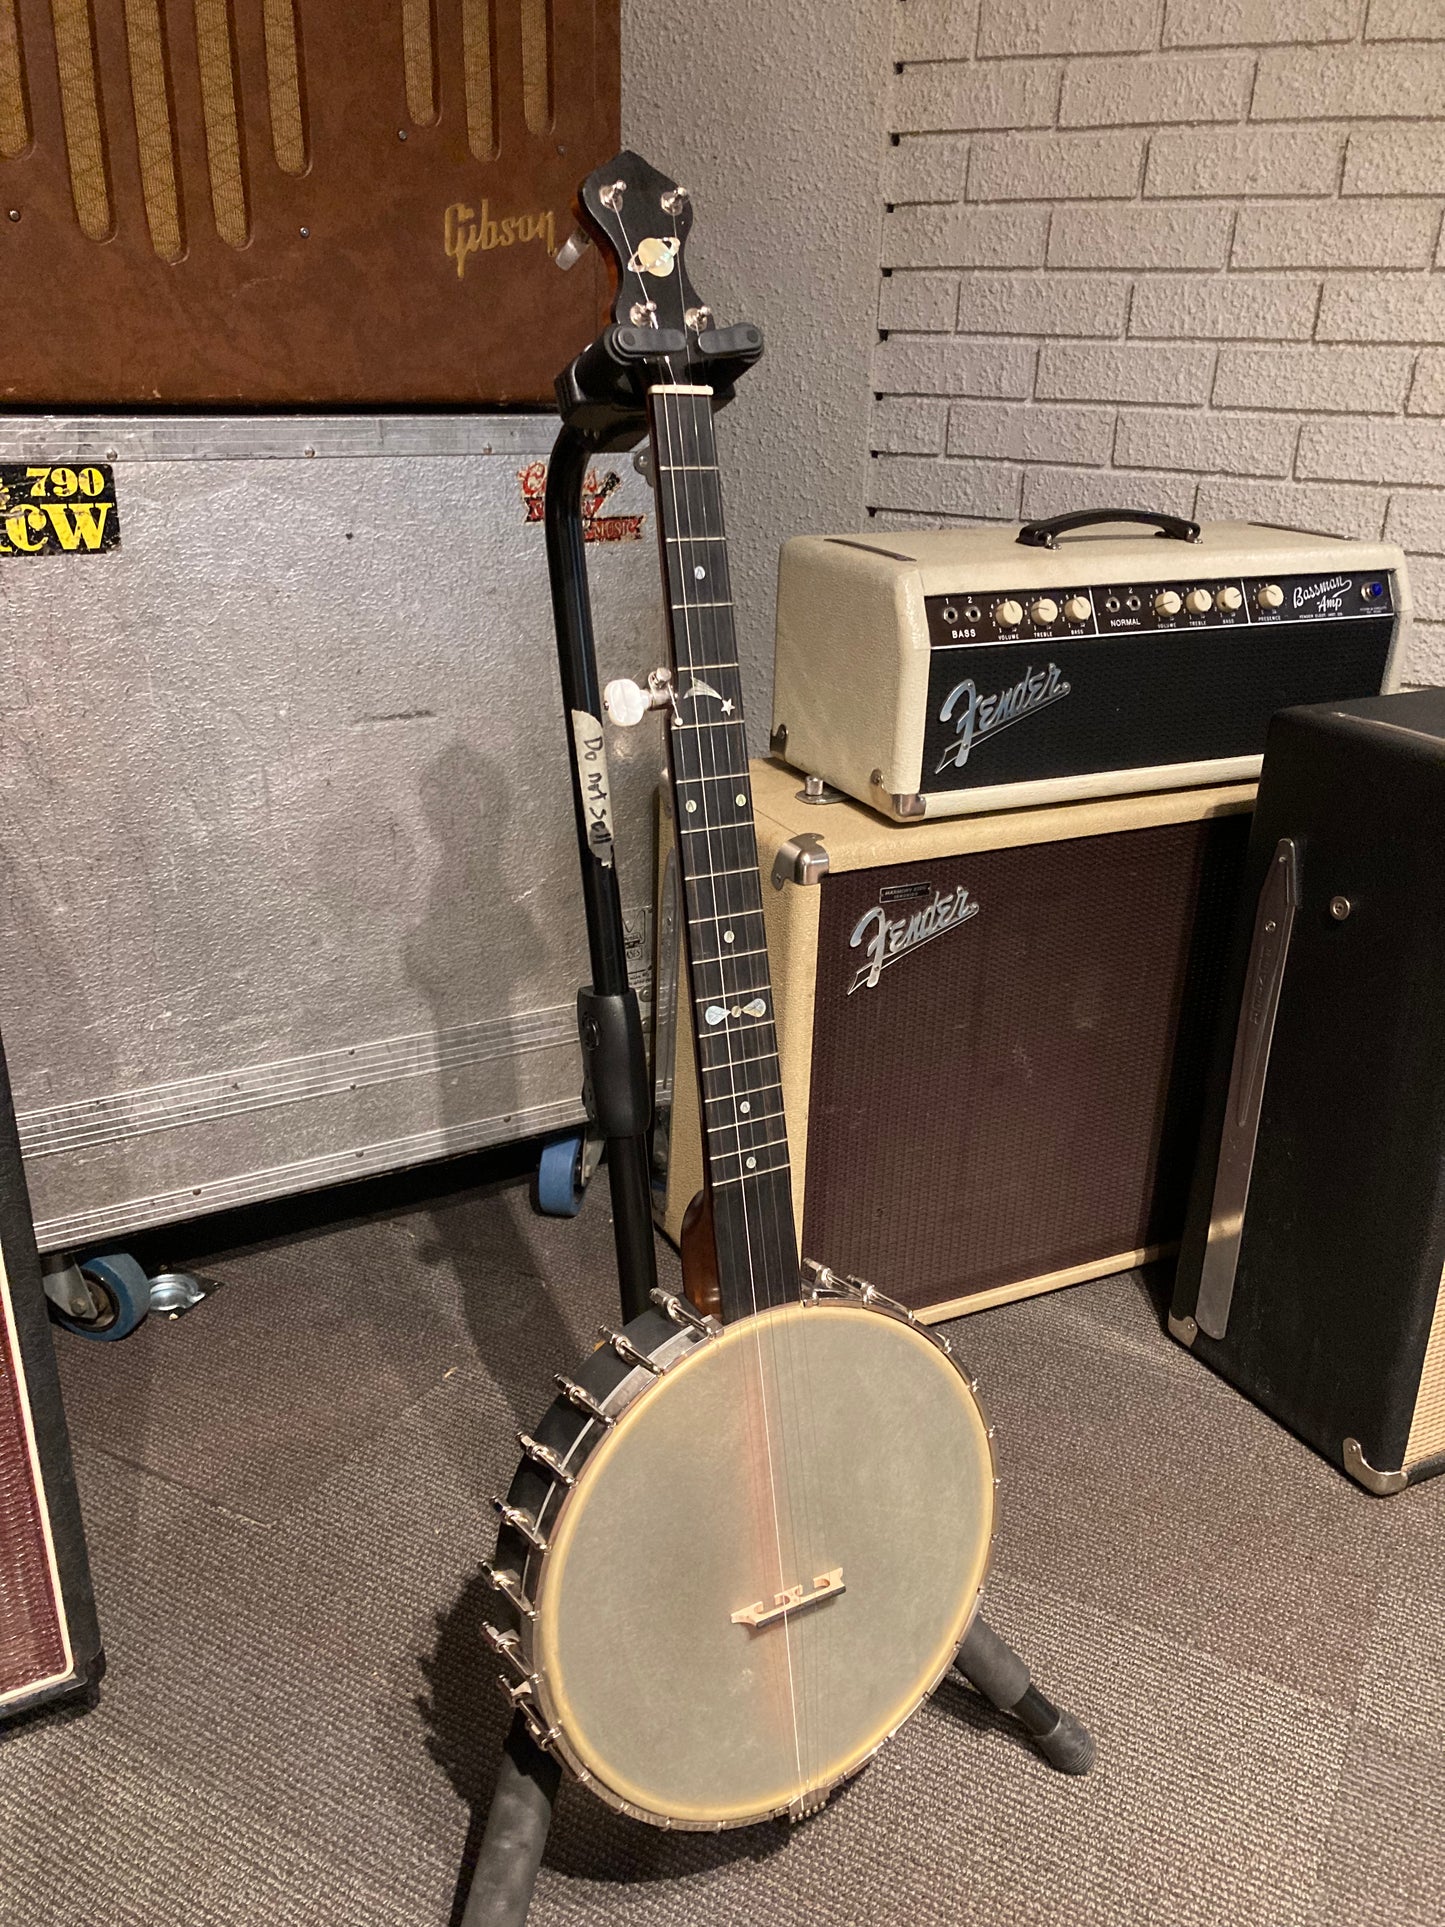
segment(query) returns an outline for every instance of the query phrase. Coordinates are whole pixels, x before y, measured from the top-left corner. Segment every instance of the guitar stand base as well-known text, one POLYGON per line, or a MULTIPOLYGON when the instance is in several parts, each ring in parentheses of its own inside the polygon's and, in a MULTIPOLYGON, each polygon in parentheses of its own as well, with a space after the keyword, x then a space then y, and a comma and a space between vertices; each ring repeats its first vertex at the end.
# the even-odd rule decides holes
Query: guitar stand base
POLYGON ((1041 1753, 1058 1771, 1083 1776, 1092 1770, 1097 1749, 1092 1735, 1075 1717, 1056 1707, 1035 1688, 1023 1660, 980 1617, 976 1617, 955 1661, 955 1670, 1001 1712, 1014 1716, 1030 1735, 1041 1753))
MULTIPOLYGON (((560 1779, 560 1765, 536 1745, 518 1713, 506 1738, 485 1830, 459 1927, 523 1927, 545 1846, 560 1779)), ((959 1651, 955 1670, 999 1710, 1018 1719, 1050 1764, 1069 1775, 1085 1775, 1093 1769, 1096 1751, 1093 1737, 1076 1718, 1055 1706, 1033 1686, 1028 1670, 1017 1654, 978 1616, 959 1651)))
POLYGON ((520 1713, 515 1715, 503 1748, 494 1792, 466 1903, 457 1927, 524 1927, 549 1830, 561 1774, 560 1764, 536 1745, 520 1713))

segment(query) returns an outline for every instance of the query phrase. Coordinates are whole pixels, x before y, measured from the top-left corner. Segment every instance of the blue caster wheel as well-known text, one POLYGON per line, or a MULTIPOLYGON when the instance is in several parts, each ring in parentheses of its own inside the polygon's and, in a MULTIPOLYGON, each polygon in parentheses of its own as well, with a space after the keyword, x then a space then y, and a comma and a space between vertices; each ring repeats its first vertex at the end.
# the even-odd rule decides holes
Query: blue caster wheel
POLYGON ((144 1321, 150 1309, 150 1281, 139 1263, 128 1253, 99 1254, 86 1258, 78 1268, 89 1285, 98 1310, 93 1318, 83 1318, 60 1311, 56 1321, 81 1336, 104 1341, 117 1341, 130 1335, 144 1321))
POLYGON ((584 1170, 585 1136, 578 1132, 543 1145, 537 1173, 537 1208, 543 1216, 574 1217, 579 1214, 585 1193, 587 1179, 584 1170))

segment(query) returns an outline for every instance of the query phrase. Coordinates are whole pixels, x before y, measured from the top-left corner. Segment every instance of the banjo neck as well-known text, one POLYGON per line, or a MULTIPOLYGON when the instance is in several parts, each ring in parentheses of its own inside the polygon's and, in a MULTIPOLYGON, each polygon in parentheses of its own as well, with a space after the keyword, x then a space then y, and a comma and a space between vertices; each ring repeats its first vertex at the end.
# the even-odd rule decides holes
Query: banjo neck
POLYGON ((741 681, 713 425, 711 388, 659 383, 648 390, 649 423, 674 693, 668 736, 678 871, 697 1058, 704 1174, 712 1209, 722 1313, 727 1322, 798 1298, 799 1273, 784 1113, 741 695, 741 681))

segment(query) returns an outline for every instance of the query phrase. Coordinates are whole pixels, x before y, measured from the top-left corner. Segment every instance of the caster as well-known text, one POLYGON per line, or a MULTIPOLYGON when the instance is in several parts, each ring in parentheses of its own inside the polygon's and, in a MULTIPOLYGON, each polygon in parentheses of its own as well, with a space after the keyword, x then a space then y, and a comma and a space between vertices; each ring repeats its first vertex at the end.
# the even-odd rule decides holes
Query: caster
POLYGON ((92 1340, 117 1341, 133 1333, 145 1319, 151 1307, 150 1281, 139 1263, 126 1252, 91 1255, 79 1264, 46 1275, 47 1295, 51 1297, 54 1318, 65 1328, 92 1340), (53 1288, 63 1281, 67 1286, 62 1300, 53 1288))
POLYGON ((538 1166, 536 1184, 536 1207, 543 1216, 573 1217, 579 1213, 587 1189, 601 1156, 602 1141, 591 1133, 575 1132, 543 1146, 538 1166))

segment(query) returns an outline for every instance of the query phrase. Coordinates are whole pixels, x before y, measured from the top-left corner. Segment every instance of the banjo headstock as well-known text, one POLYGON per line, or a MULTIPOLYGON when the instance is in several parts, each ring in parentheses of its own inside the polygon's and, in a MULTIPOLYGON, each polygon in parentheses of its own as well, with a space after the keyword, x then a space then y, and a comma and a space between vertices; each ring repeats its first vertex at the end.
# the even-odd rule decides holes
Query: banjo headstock
POLYGON ((626 149, 587 178, 578 192, 583 222, 610 258, 616 282, 612 310, 613 323, 633 328, 684 334, 686 345, 681 358, 689 364, 701 358, 697 338, 714 327, 712 312, 700 302, 687 273, 685 250, 694 215, 688 191, 626 149))

